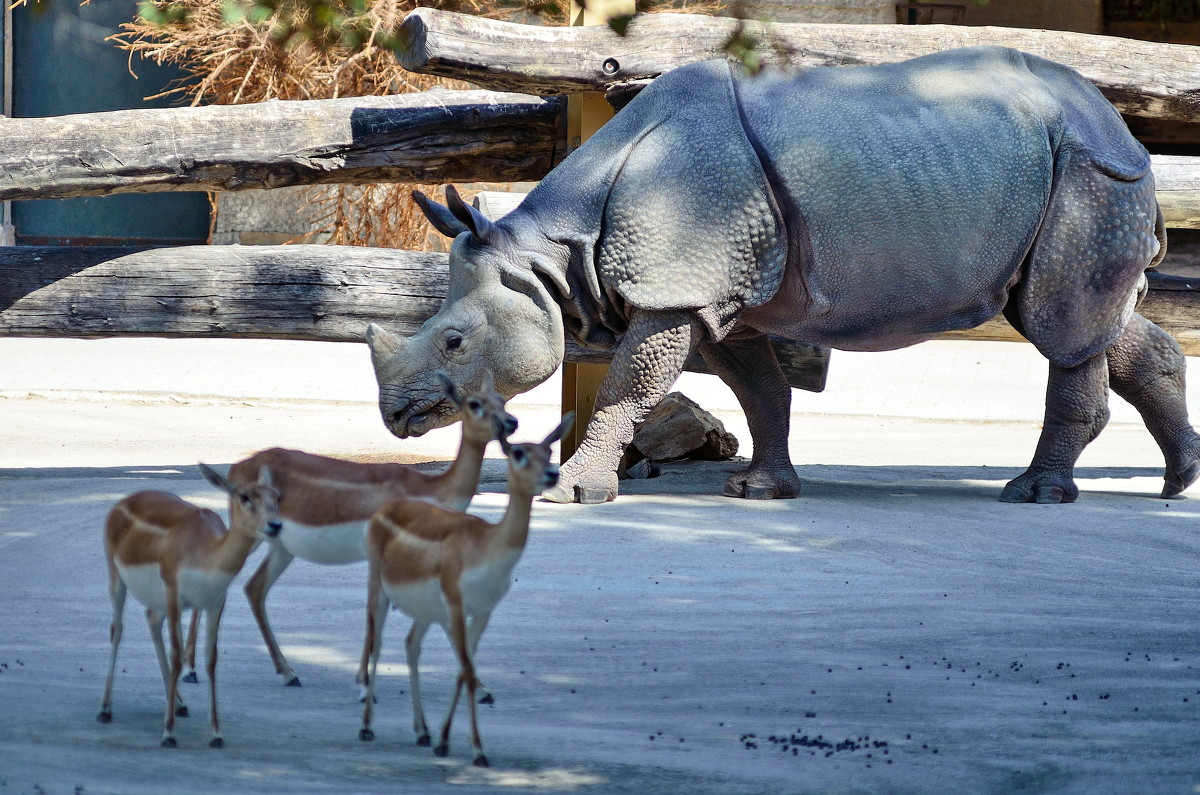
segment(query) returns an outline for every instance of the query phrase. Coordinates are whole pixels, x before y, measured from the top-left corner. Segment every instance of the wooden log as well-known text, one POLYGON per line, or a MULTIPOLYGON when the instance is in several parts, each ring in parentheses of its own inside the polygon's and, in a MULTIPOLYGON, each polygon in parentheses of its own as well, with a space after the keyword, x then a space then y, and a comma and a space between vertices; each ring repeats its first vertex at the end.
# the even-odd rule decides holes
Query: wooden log
MULTIPOLYGON (((649 14, 636 17, 623 38, 605 26, 549 27, 523 25, 419 7, 407 16, 401 28, 404 45, 396 55, 409 70, 463 79, 491 89, 542 94, 601 91, 632 81, 647 80, 684 64, 724 56, 723 49, 739 22, 731 18, 680 14, 649 14)), ((991 27, 822 24, 778 24, 768 28, 757 22, 746 22, 746 32, 764 42, 763 55, 768 62, 788 61, 799 66, 866 65, 892 62, 957 47, 986 44, 1012 47, 1071 66, 1093 81, 1123 114, 1180 120, 1200 121, 1200 48, 1069 32, 991 27)))
POLYGON ((539 180, 565 154, 564 102, 560 99, 479 91, 436 90, 393 96, 121 111, 39 118, 0 118, 0 199, 36 199, 137 192, 235 190, 321 183, 345 183, 539 180))
MULTIPOLYGON (((192 190, 234 190, 320 183, 530 181, 539 179, 566 156, 564 102, 490 91, 436 91, 390 97, 262 103, 253 105, 125 111, 32 119, 0 117, 0 199, 41 199, 117 193, 192 190)), ((1159 199, 1169 226, 1200 228, 1200 157, 1155 156, 1153 160, 1159 199)))
MULTIPOLYGON (((199 246, 141 249, 114 247, 0 247, 0 336, 110 337, 117 336, 274 338, 347 342, 362 342, 367 324, 373 321, 402 334, 412 334, 442 306, 448 288, 448 255, 386 249, 311 245, 289 246, 199 246)), ((818 392, 824 387, 830 351, 819 346, 779 339, 774 346, 792 386, 818 392)), ((607 362, 612 354, 567 344, 568 361, 607 362)), ((710 372, 699 355, 690 360, 688 370, 710 372)))
POLYGON ((1180 156, 1152 155, 1157 197, 1168 228, 1200 228, 1200 158, 1180 156))
MULTIPOLYGON (((1157 273, 1147 273, 1150 289, 1138 310, 1142 315, 1154 322, 1173 336, 1187 355, 1195 356, 1200 355, 1200 280, 1157 273)), ((943 334, 943 338, 983 341, 1025 342, 1024 338, 1004 320, 1002 316, 998 316, 973 329, 943 334)))
MULTIPOLYGON (((409 335, 440 308, 447 291, 448 256, 369 247, 302 246, 201 246, 149 249, 109 247, 0 247, 0 335, 90 337, 123 336, 276 338, 349 342, 361 341, 369 321, 409 335)), ((1150 290, 1139 311, 1173 335, 1188 355, 1200 355, 1200 280, 1151 273, 1150 290)), ((827 349, 787 340, 776 340, 775 350, 793 386, 820 392, 828 365, 827 349)), ((950 339, 1024 341, 1003 319, 996 318, 975 329, 943 335, 950 339)), ((610 355, 567 343, 567 360, 579 362, 607 362, 610 355)), ((689 371, 709 372, 698 357, 689 362, 689 371)))

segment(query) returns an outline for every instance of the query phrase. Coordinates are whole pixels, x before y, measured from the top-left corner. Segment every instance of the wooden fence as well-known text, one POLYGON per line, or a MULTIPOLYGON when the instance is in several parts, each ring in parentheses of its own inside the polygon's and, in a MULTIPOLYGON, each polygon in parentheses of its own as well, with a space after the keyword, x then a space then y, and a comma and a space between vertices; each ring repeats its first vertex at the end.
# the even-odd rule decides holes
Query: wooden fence
MULTIPOLYGON (((735 20, 668 13, 638 18, 623 39, 604 27, 552 28, 517 25, 419 8, 402 25, 410 47, 399 56, 409 69, 464 79, 484 88, 467 91, 436 90, 400 96, 126 111, 32 119, 0 118, 0 199, 46 199, 131 192, 241 190, 324 183, 538 180, 569 153, 564 93, 602 90, 618 105, 663 71, 717 55, 735 20)), ((77 247, 0 249, 0 334, 16 336, 196 336, 360 340, 369 321, 410 333, 439 308, 446 291, 445 255, 331 246, 193 246, 147 250, 77 247)), ((1046 31, 930 26, 795 25, 752 30, 800 64, 876 64, 970 43, 1009 44, 1077 67, 1127 115, 1200 121, 1200 48, 1046 31)), ((1154 157, 1158 196, 1170 226, 1200 228, 1200 158, 1154 157)), ((1142 311, 1174 334, 1189 353, 1200 355, 1200 304, 1187 280, 1158 277, 1142 311)), ((814 346, 780 340, 776 343, 794 386, 821 388, 827 352, 814 346)), ((1000 320, 957 336, 973 339, 1015 339, 1015 333, 1000 320)), ((570 361, 596 361, 604 356, 571 346, 570 361)))

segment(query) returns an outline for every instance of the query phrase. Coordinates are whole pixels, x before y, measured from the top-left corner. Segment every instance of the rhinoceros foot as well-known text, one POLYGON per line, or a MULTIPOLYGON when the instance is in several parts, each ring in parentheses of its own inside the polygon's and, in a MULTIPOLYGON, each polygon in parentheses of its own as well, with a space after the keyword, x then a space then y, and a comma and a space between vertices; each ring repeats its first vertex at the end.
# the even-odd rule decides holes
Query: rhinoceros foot
POLYGON ((728 477, 722 490, 724 496, 752 499, 789 499, 798 497, 801 491, 801 483, 794 471, 789 467, 785 469, 770 469, 763 467, 752 467, 728 477))
POLYGON ((1028 471, 1006 484, 999 498, 1001 502, 1014 503, 1062 504, 1074 502, 1078 497, 1078 488, 1070 476, 1059 473, 1035 473, 1028 471))
POLYGON ((582 504, 599 504, 614 500, 618 493, 616 473, 585 474, 576 479, 569 478, 564 470, 557 485, 542 493, 542 497, 550 502, 565 503, 578 502, 582 504))
POLYGON ((1168 465, 1164 477, 1164 487, 1161 494, 1161 498, 1171 498, 1179 495, 1196 481, 1200 476, 1200 453, 1193 452, 1183 461, 1168 465))

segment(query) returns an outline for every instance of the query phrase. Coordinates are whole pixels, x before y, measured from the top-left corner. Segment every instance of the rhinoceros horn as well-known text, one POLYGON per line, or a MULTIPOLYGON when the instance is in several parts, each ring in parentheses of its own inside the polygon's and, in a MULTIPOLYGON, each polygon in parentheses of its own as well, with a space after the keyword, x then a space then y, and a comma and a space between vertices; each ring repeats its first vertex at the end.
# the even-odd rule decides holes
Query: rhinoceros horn
POLYGON ((366 340, 371 351, 373 365, 377 372, 400 351, 404 344, 404 339, 398 335, 388 331, 371 322, 366 329, 366 340))

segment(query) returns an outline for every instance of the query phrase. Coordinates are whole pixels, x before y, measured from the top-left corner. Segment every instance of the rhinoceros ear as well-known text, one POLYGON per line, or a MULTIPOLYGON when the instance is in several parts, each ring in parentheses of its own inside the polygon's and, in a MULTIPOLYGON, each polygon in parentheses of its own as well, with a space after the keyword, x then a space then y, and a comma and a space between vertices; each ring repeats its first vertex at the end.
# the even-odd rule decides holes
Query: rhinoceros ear
POLYGON ((412 196, 430 223, 442 234, 452 238, 456 237, 464 231, 468 231, 468 227, 459 220, 447 207, 435 202, 419 190, 414 190, 412 196))
POLYGON ((498 227, 477 209, 464 201, 452 185, 447 185, 446 190, 448 208, 455 218, 463 224, 483 243, 494 243, 499 231, 498 227))
POLYGON ((403 339, 397 335, 387 331, 372 322, 366 329, 366 341, 370 348, 374 367, 378 371, 399 351, 403 344, 403 339))

